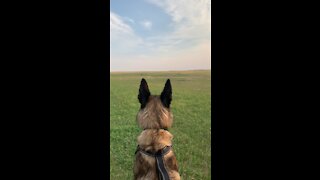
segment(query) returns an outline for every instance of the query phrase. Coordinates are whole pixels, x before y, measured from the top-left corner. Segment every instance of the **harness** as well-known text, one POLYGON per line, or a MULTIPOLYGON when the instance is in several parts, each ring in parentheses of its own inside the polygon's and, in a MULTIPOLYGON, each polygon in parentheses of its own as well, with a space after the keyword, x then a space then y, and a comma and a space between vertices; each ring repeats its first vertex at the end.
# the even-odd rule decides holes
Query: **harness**
POLYGON ((157 165, 157 169, 159 173, 159 179, 164 180, 170 180, 167 170, 165 167, 164 163, 164 159, 163 159, 166 154, 169 153, 172 148, 172 144, 171 146, 167 146, 160 150, 154 153, 141 149, 139 145, 138 144, 135 154, 138 152, 142 152, 141 153, 151 157, 154 157, 156 160, 157 165))
MULTIPOLYGON (((171 146, 167 146, 160 150, 154 153, 141 149, 139 145, 138 144, 135 154, 138 152, 142 152, 141 153, 151 157, 154 157, 156 159, 158 174, 159 172, 159 179, 162 180, 170 180, 167 170, 165 167, 164 163, 164 159, 163 159, 166 154, 169 153, 172 148, 172 144, 171 146)), ((160 128, 167 131, 169 130, 166 128, 160 128)), ((148 128, 143 129, 146 130, 150 128, 148 128)))

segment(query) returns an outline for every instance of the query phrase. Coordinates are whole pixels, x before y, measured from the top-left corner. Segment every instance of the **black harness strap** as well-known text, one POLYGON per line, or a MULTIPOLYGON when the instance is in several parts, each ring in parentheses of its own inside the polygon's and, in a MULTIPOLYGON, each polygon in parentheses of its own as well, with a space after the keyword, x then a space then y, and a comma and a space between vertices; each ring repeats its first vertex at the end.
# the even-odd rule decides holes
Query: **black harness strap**
POLYGON ((167 146, 163 149, 155 153, 148 152, 141 149, 140 150, 139 144, 135 153, 137 153, 139 151, 144 154, 149 156, 157 158, 156 159, 157 167, 159 174, 161 180, 170 180, 167 170, 165 167, 164 162, 164 155, 165 155, 170 151, 172 146, 167 146))
POLYGON ((164 163, 163 156, 156 156, 157 167, 160 175, 162 176, 160 176, 162 180, 170 180, 168 173, 164 165, 164 163))

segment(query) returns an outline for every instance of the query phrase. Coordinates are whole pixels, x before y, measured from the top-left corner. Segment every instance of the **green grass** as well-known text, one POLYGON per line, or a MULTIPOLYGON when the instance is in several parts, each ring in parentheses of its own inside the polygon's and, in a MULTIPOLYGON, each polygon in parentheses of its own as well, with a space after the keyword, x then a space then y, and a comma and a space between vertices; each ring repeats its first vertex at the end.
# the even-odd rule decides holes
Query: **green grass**
POLYGON ((166 79, 170 78, 173 91, 173 99, 171 104, 171 108, 174 116, 173 126, 169 130, 174 136, 173 143, 178 162, 179 170, 182 179, 193 179, 202 180, 211 179, 211 80, 210 71, 171 71, 167 72, 158 72, 110 73, 110 179, 133 179, 133 171, 134 153, 136 149, 136 139, 141 131, 138 126, 135 119, 140 106, 137 97, 141 78, 146 78, 152 95, 160 94, 163 89, 166 79))

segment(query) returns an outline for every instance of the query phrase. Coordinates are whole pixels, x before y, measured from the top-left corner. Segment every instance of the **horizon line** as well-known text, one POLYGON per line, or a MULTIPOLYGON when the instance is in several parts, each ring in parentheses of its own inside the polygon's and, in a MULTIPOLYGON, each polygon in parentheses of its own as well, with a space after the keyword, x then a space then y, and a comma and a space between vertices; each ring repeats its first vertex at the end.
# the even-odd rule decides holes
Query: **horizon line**
POLYGON ((131 73, 138 72, 165 72, 180 71, 208 71, 210 70, 211 72, 211 69, 187 69, 183 70, 179 69, 181 70, 128 70, 124 71, 122 70, 116 71, 118 70, 114 71, 115 70, 111 71, 110 69, 110 73, 120 73, 133 72, 131 73))

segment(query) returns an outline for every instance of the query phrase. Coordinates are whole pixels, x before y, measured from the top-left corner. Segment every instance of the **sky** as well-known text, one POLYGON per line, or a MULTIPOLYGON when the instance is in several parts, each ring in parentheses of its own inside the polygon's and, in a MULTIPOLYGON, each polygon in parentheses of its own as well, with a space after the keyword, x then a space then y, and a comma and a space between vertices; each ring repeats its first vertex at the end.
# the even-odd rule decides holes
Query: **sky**
POLYGON ((121 71, 156 71, 179 70, 206 69, 211 69, 211 0, 111 0, 110 5, 110 72, 121 71))

